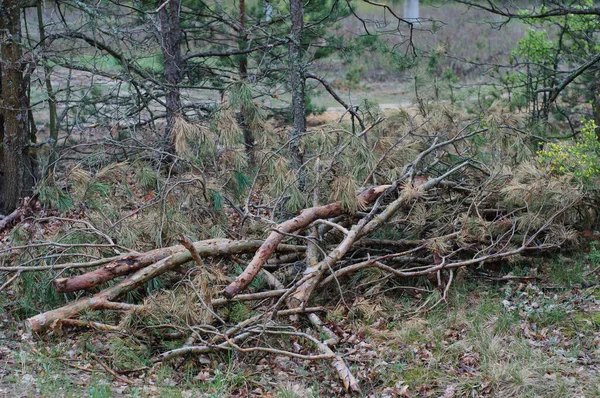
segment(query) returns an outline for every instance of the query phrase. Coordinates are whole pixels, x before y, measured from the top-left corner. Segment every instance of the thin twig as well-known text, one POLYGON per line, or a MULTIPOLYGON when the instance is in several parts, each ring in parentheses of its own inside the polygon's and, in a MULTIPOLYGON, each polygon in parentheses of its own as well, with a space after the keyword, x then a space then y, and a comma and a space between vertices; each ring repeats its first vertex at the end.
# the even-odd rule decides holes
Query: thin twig
POLYGON ((91 354, 91 357, 99 364, 110 374, 116 379, 127 384, 132 385, 134 384, 134 382, 118 374, 107 366, 104 362, 99 359, 95 354, 91 354))

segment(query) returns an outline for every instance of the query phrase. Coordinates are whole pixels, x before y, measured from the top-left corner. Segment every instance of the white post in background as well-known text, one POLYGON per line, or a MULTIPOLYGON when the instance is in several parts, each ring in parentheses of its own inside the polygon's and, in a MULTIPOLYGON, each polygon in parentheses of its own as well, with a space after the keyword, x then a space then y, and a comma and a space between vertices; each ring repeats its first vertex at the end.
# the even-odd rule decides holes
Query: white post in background
POLYGON ((405 0, 404 5, 404 17, 407 21, 419 24, 418 18, 419 20, 419 0, 405 0))
POLYGON ((268 0, 264 2, 265 18, 266 22, 270 22, 272 18, 273 8, 273 7, 268 0))

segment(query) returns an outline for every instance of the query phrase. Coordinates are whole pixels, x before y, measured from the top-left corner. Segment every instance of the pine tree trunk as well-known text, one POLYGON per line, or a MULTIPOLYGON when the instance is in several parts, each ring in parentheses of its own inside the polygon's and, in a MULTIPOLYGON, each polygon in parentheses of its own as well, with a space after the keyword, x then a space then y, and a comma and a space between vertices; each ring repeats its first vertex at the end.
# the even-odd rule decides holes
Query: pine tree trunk
MULTIPOLYGON (((244 142, 248 159, 250 165, 255 166, 255 161, 254 152, 255 140, 253 132, 247 122, 248 118, 244 109, 240 109, 239 120, 238 120, 244 136, 244 142)), ((244 50, 247 46, 246 19, 245 0, 239 0, 239 9, 240 35, 241 39, 239 48, 244 50)), ((239 66, 239 74, 241 80, 248 80, 248 56, 244 54, 240 55, 239 66)))
POLYGON ((55 167, 56 159, 56 146, 58 139, 58 134, 57 113, 55 93, 52 84, 51 75, 52 71, 49 64, 46 53, 46 36, 43 11, 43 5, 41 1, 37 6, 38 27, 40 38, 41 57, 44 73, 44 78, 48 99, 49 121, 50 156, 49 154, 48 166, 44 173, 51 176, 55 167))
MULTIPOLYGON (((171 0, 168 5, 161 8, 159 12, 159 16, 161 28, 161 46, 165 64, 165 70, 164 74, 167 85, 166 92, 166 127, 164 136, 166 143, 167 152, 174 153, 174 134, 173 129, 176 119, 181 113, 181 103, 180 90, 178 86, 182 79, 182 73, 183 69, 181 53, 181 47, 182 33, 180 23, 181 0, 171 0)), ((158 1, 159 6, 164 2, 158 1)))
POLYGON ((596 81, 592 88, 593 94, 593 112, 594 120, 596 125, 595 134, 596 132, 596 137, 600 142, 600 68, 595 73, 596 81))
MULTIPOLYGON (((2 56, 0 51, 0 193, 3 192, 4 168, 3 164, 4 160, 4 147, 3 143, 4 137, 4 115, 1 106, 3 106, 3 100, 2 86, 1 79, 3 79, 3 67, 2 56)), ((0 211, 2 211, 3 205, 3 201, 2 194, 0 194, 0 211)), ((2 9, 0 7, 0 18, 3 18, 1 13, 2 9)))
POLYGON ((31 192, 33 180, 27 173, 31 172, 31 163, 27 151, 27 140, 29 133, 27 86, 26 80, 24 76, 25 62, 23 62, 23 52, 20 44, 21 38, 20 2, 13 0, 3 0, 0 6, 0 38, 1 48, 0 52, 2 105, 1 110, 3 117, 3 159, 2 163, 3 175, 1 198, 3 206, 6 211, 11 211, 17 207, 21 196, 31 192))
MULTIPOLYGON (((303 61, 302 50, 303 14, 303 5, 302 0, 290 0, 291 24, 290 40, 289 45, 290 79, 292 98, 292 114, 293 126, 291 134, 291 139, 290 148, 292 159, 292 166, 295 170, 299 170, 303 163, 303 155, 299 147, 300 136, 306 131, 306 117, 305 110, 306 106, 305 89, 305 66, 303 61)), ((299 180, 299 186, 303 189, 305 182, 302 173, 298 176, 299 180)))

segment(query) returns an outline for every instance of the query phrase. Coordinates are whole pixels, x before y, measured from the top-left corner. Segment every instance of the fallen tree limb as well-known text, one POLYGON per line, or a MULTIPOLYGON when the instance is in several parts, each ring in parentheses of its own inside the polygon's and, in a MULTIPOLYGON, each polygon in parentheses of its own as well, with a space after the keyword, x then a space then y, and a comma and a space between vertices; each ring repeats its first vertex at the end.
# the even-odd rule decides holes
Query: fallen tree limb
POLYGON ((59 270, 72 269, 85 268, 89 268, 102 265, 116 261, 126 258, 132 254, 126 254, 124 255, 114 256, 112 257, 100 259, 94 261, 77 263, 68 263, 55 265, 43 266, 16 266, 0 267, 0 271, 9 272, 33 272, 38 271, 59 270))
MULTIPOLYGON (((190 250, 184 245, 179 245, 166 248, 153 250, 146 253, 135 253, 120 257, 104 267, 84 274, 66 278, 61 278, 55 279, 52 283, 55 290, 60 293, 64 293, 90 289, 103 283, 131 273, 155 263, 169 256, 187 252, 188 256, 181 256, 177 257, 181 265, 193 259, 195 254, 200 260, 201 256, 212 256, 226 254, 227 250, 226 243, 234 242, 226 239, 213 239, 193 243, 190 250)), ((236 245, 242 244, 245 249, 235 253, 241 253, 254 251, 264 243, 260 240, 237 241, 236 245)), ((303 248, 290 245, 281 245, 278 249, 281 251, 291 251, 303 248)))
POLYGON ((5 283, 0 286, 0 292, 1 292, 6 288, 20 276, 20 272, 17 272, 16 274, 9 278, 8 279, 5 283))
MULTIPOLYGON (((243 272, 232 282, 225 288, 222 294, 228 299, 232 298, 249 285, 254 278, 259 272, 264 264, 275 250, 284 237, 283 233, 290 233, 296 231, 309 225, 315 220, 335 217, 345 212, 341 202, 335 202, 327 205, 314 207, 303 210, 298 216, 293 218, 278 225, 275 231, 271 233, 257 251, 254 257, 243 272)), ((382 185, 365 190, 357 198, 360 203, 371 203, 377 199, 390 185, 382 185)))
POLYGON ((217 298, 212 300, 211 303, 214 306, 219 306, 224 305, 230 302, 239 301, 243 301, 260 300, 268 298, 278 297, 284 294, 288 289, 279 289, 277 290, 273 290, 255 293, 243 294, 238 295, 234 298, 232 300, 228 300, 224 298, 217 298))
MULTIPOLYGON (((329 275, 320 282, 318 286, 323 287, 332 282, 336 279, 338 279, 355 272, 361 269, 372 267, 377 267, 377 263, 385 260, 391 258, 398 256, 401 258, 403 258, 405 254, 416 251, 418 250, 412 250, 407 252, 401 253, 396 253, 392 255, 377 257, 361 262, 353 264, 337 270, 329 275)), ((419 258, 417 257, 409 257, 405 257, 406 263, 410 263, 419 258)), ((421 249, 422 247, 416 248, 421 249)))
POLYGON ((120 332, 124 331, 120 327, 92 321, 85 321, 77 319, 64 319, 59 322, 63 325, 84 328, 93 329, 107 331, 120 332))
MULTIPOLYGON (((294 294, 289 299, 293 306, 301 306, 306 305, 314 289, 320 281, 325 271, 333 268, 334 264, 338 262, 348 251, 358 239, 369 234, 374 231, 393 216, 400 208, 413 199, 415 194, 414 190, 408 190, 405 188, 400 193, 398 198, 386 206, 380 214, 374 214, 374 208, 370 215, 362 219, 346 233, 344 238, 340 244, 325 257, 322 261, 315 265, 306 269, 304 273, 304 277, 305 281, 299 286, 294 294)), ((419 195, 436 187, 438 183, 450 175, 466 166, 469 163, 465 162, 448 171, 439 177, 429 180, 418 187, 419 195)))
MULTIPOLYGON (((179 356, 186 355, 191 353, 198 354, 213 352, 217 350, 229 349, 228 345, 228 341, 235 342, 250 335, 251 334, 247 331, 232 337, 236 333, 248 328, 255 324, 262 319, 268 317, 269 313, 264 313, 252 317, 231 328, 224 333, 215 335, 211 344, 203 346, 186 346, 168 351, 161 354, 156 358, 155 362, 159 362, 175 358, 179 356)), ((304 313, 321 312, 325 310, 323 307, 313 307, 311 308, 297 308, 278 311, 275 315, 282 316, 287 316, 295 314, 304 313)))
POLYGON ((178 238, 179 243, 187 249, 190 253, 191 254, 194 261, 198 266, 204 268, 205 266, 203 261, 198 252, 194 246, 193 242, 188 238, 184 236, 182 236, 179 240, 178 238))
POLYGON ((91 356, 94 360, 100 364, 103 369, 104 369, 116 379, 120 381, 130 385, 134 384, 134 382, 130 380, 123 376, 119 375, 114 371, 110 368, 94 354, 91 354, 91 356))
MULTIPOLYGON (((139 270, 115 285, 100 292, 91 297, 78 300, 70 303, 60 308, 43 313, 30 318, 26 321, 32 332, 41 332, 54 325, 61 319, 71 318, 84 311, 102 309, 111 306, 111 301, 128 292, 142 285, 148 281, 174 268, 191 260, 193 255, 187 250, 183 249, 159 261, 139 270)), ((225 239, 217 239, 205 246, 199 245, 208 251, 221 254, 236 254, 256 249, 263 241, 232 241, 225 239)))
POLYGON ((53 288, 59 293, 66 293, 89 289, 123 275, 129 274, 172 255, 172 250, 162 250, 158 251, 154 251, 144 254, 132 254, 124 258, 114 261, 108 265, 101 268, 84 274, 66 278, 58 278, 52 281, 53 288))
POLYGON ((16 209, 11 213, 0 220, 0 232, 1 232, 21 215, 22 211, 21 207, 16 209))

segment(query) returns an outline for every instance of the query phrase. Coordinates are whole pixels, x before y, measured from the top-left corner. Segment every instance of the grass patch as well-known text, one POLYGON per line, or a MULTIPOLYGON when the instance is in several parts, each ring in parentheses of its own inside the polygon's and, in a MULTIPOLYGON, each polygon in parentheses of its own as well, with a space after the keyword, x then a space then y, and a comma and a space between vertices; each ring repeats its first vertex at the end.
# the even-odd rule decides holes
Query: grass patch
POLYGON ((549 271, 549 277, 552 282, 570 287, 576 284, 581 284, 585 278, 585 269, 583 261, 576 259, 569 259, 561 257, 550 264, 549 271))

